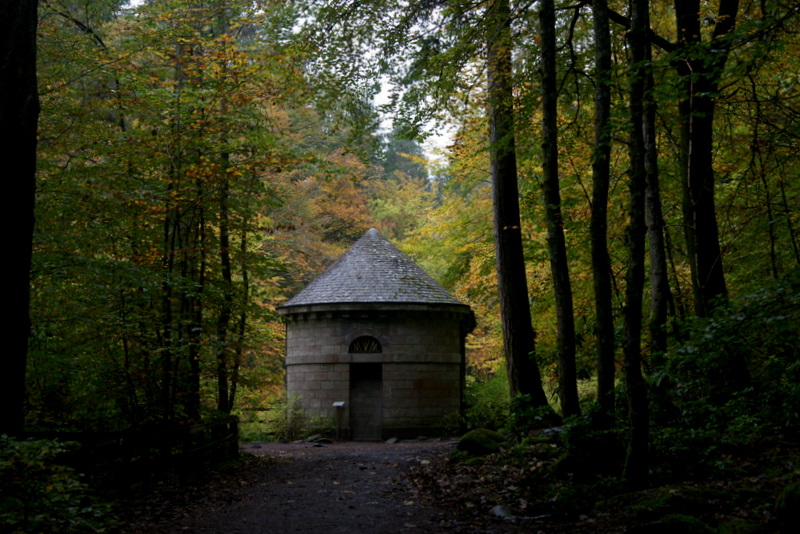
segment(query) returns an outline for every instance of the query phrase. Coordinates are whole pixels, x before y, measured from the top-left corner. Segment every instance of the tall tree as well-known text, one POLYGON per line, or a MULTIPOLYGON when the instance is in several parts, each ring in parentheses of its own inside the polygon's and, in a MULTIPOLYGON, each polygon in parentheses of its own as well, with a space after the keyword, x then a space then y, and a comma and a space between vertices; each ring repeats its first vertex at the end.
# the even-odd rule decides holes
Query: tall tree
POLYGON ((517 394, 530 395, 530 402, 535 406, 548 406, 535 357, 535 334, 531 321, 522 239, 516 155, 512 75, 512 43, 510 27, 511 14, 508 0, 495 0, 490 6, 488 17, 490 23, 487 52, 487 105, 489 118, 491 173, 493 189, 494 225, 498 286, 508 378, 512 396, 517 394))
MULTIPOLYGON (((664 227, 659 178, 657 142, 655 85, 653 73, 652 45, 649 38, 640 44, 640 53, 643 57, 639 72, 642 77, 642 96, 643 100, 642 111, 642 131, 644 147, 644 164, 646 180, 645 206, 649 249, 651 294, 648 327, 650 335, 650 351, 655 359, 654 363, 660 363, 667 349, 667 321, 668 307, 671 300, 668 275, 664 227)), ((643 20, 639 22, 648 32, 650 27, 649 8, 639 15, 643 20)))
POLYGON ((674 4, 677 28, 678 47, 674 64, 682 80, 682 96, 679 105, 680 122, 681 172, 684 193, 683 206, 685 236, 688 256, 691 269, 696 315, 708 316, 717 305, 726 303, 728 294, 723 267, 716 208, 713 160, 714 122, 716 105, 724 70, 730 52, 732 31, 735 29, 739 0, 719 0, 717 13, 711 22, 714 28, 708 41, 703 40, 704 33, 702 26, 707 16, 699 0, 676 0, 674 4))
POLYGON ((0 4, 0 127, 9 134, 0 147, 0 153, 6 165, 6 194, 16 208, 6 210, 8 234, 6 248, 10 266, 6 299, 8 312, 3 322, 3 338, 6 345, 2 376, 0 380, 0 399, 3 407, 0 411, 0 434, 15 435, 23 431, 26 363, 30 330, 30 276, 34 221, 37 132, 39 108, 36 68, 36 39, 38 2, 31 0, 3 0, 0 4))
POLYGON ((290 145, 288 129, 281 129, 286 107, 280 95, 291 93, 299 79, 267 23, 273 18, 286 22, 282 11, 250 12, 250 2, 189 2, 164 0, 103 17, 91 10, 101 3, 88 3, 85 11, 74 3, 54 4, 41 12, 42 83, 44 108, 39 155, 41 173, 34 296, 37 303, 33 373, 55 370, 43 381, 34 380, 36 416, 50 420, 62 415, 83 426, 126 427, 169 418, 196 419, 217 400, 219 355, 223 352, 225 364, 223 413, 233 404, 236 381, 267 373, 252 366, 237 367, 237 361, 257 344, 260 363, 281 370, 261 355, 276 353, 263 346, 279 329, 253 300, 276 298, 278 260, 265 258, 262 233, 255 228, 274 207, 302 148, 281 149, 278 136, 290 145), (253 268, 261 281, 255 291, 249 282, 253 268), (80 317, 67 327, 63 316, 80 317), (64 61, 63 49, 70 49, 69 61, 64 61), (74 395, 78 381, 84 394, 74 395))
POLYGON ((608 206, 610 179, 610 161, 612 137, 611 124, 611 84, 612 66, 611 43, 609 25, 608 4, 606 0, 595 0, 592 4, 595 46, 595 93, 594 150, 592 158, 592 209, 590 225, 592 266, 596 317, 595 332, 596 336, 597 400, 605 417, 613 417, 614 410, 615 362, 615 337, 612 300, 612 273, 608 247, 608 206))
POLYGON ((626 297, 622 341, 623 345, 625 386, 628 400, 629 438, 624 470, 624 478, 632 487, 640 487, 645 483, 647 476, 647 454, 649 434, 649 415, 646 384, 642 375, 641 340, 643 291, 645 274, 645 240, 646 236, 645 201, 647 182, 644 126, 645 78, 649 0, 631 0, 631 25, 628 34, 631 53, 630 86, 630 107, 631 125, 629 146, 630 162, 630 192, 629 221, 627 234, 628 246, 628 262, 626 276, 626 297))
MULTIPOLYGON (((229 330, 233 312, 234 292, 230 243, 231 230, 230 211, 230 154, 226 145, 222 142, 218 159, 219 163, 219 170, 217 192, 218 198, 219 256, 222 299, 218 315, 216 332, 217 383, 217 410, 228 415, 233 407, 235 384, 230 384, 230 372, 233 361, 233 344, 229 340, 229 330)), ((230 32, 229 15, 223 1, 217 7, 215 15, 218 32, 217 39, 233 41, 233 37, 230 32)), ((230 136, 227 120, 229 104, 227 96, 223 93, 218 104, 221 117, 219 133, 224 139, 230 136)), ((227 75, 227 67, 223 62, 222 69, 223 75, 227 75)))
POLYGON ((542 98, 542 186, 546 223, 548 231, 547 239, 555 299, 557 334, 559 396, 563 415, 568 416, 579 414, 580 408, 577 390, 576 363, 576 346, 572 291, 563 225, 559 179, 558 154, 558 88, 556 70, 556 20, 553 0, 541 0, 539 10, 541 42, 542 98))

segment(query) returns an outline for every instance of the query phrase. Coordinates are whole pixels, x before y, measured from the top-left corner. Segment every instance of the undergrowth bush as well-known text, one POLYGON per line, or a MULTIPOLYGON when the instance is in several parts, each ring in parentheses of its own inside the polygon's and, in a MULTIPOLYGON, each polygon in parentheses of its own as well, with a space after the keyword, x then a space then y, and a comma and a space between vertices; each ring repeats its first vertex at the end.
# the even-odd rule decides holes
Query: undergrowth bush
POLYGON ((564 455, 561 468, 588 478, 594 477, 595 475, 614 476, 622 473, 626 444, 626 430, 623 426, 624 420, 619 413, 615 419, 617 425, 609 427, 606 418, 597 404, 589 404, 582 415, 569 417, 564 423, 561 439, 564 446, 564 455))
POLYGON ((467 430, 482 428, 497 430, 506 426, 509 420, 510 406, 510 400, 507 377, 504 369, 482 380, 470 375, 466 376, 465 395, 466 408, 464 415, 464 422, 467 430))
POLYGON ((306 438, 315 434, 330 436, 335 434, 335 425, 331 418, 320 417, 308 414, 297 398, 280 397, 271 401, 268 409, 248 411, 240 415, 240 440, 244 442, 261 441, 293 441, 306 438))
POLYGON ((71 445, 54 440, 16 440, 2 435, 0 439, 0 532, 27 533, 66 533, 103 532, 112 521, 110 506, 97 503, 90 493, 89 489, 75 470, 59 463, 59 457, 70 450, 71 445))
POLYGON ((768 283, 761 289, 721 309, 711 318, 694 320, 687 340, 670 355, 664 367, 655 371, 650 378, 657 401, 674 407, 671 418, 654 421, 653 447, 656 458, 663 468, 677 474, 722 468, 721 456, 737 447, 757 446, 766 437, 777 435, 800 427, 800 276, 796 273, 785 279, 768 283))
POLYGON ((270 434, 270 429, 268 419, 272 411, 260 409, 258 410, 242 410, 238 411, 238 416, 240 420, 239 427, 239 438, 241 442, 271 441, 275 439, 275 436, 270 434))

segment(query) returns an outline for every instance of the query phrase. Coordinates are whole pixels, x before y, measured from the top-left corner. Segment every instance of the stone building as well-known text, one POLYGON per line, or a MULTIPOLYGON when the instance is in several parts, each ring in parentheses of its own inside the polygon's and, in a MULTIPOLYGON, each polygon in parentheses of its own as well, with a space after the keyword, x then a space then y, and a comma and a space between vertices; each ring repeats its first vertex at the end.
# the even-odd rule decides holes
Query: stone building
POLYGON ((461 410, 465 368, 465 336, 474 328, 474 316, 469 307, 458 301, 375 229, 371 229, 323 273, 278 310, 286 319, 286 371, 288 395, 297 400, 307 413, 340 420, 341 437, 357 440, 378 440, 393 437, 403 438, 442 434, 445 426, 456 421, 461 410))

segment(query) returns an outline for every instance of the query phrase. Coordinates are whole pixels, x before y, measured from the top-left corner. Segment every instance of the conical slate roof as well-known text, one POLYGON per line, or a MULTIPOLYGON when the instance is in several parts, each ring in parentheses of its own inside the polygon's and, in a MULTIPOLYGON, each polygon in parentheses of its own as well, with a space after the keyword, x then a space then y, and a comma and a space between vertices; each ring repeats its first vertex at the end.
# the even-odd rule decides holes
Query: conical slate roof
POLYGON ((365 303, 409 303, 463 305, 407 256, 401 252, 373 227, 325 271, 280 308, 321 304, 365 303))

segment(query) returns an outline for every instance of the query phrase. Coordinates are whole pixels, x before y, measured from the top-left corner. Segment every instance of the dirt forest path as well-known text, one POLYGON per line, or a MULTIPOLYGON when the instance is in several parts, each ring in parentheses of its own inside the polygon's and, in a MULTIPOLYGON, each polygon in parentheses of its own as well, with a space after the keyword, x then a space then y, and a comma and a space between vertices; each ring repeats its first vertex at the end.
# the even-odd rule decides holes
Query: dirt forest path
POLYGON ((389 534, 394 533, 464 533, 477 534, 515 531, 512 526, 492 517, 478 523, 471 519, 454 517, 451 511, 442 509, 415 493, 406 475, 414 466, 449 453, 455 445, 452 441, 410 441, 390 444, 385 443, 342 442, 322 445, 307 443, 277 444, 251 444, 242 448, 243 454, 253 454, 258 461, 248 462, 248 467, 235 475, 240 479, 200 489, 180 502, 171 504, 168 513, 144 514, 127 526, 125 534, 158 533, 314 534, 363 533, 389 534))

